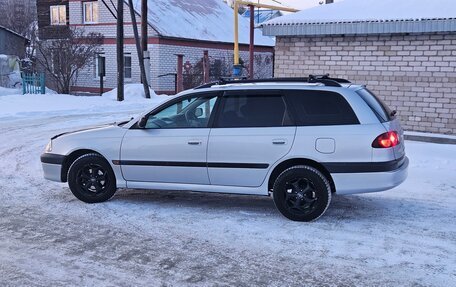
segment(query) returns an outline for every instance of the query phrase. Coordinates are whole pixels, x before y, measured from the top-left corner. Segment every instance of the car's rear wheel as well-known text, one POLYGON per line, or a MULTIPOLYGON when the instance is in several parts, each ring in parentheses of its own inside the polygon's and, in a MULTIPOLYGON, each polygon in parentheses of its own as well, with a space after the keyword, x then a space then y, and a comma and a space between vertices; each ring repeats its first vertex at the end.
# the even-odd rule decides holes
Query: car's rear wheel
POLYGON ((330 203, 331 199, 331 188, 328 179, 318 170, 310 166, 302 165, 291 167, 282 172, 275 181, 273 189, 273 196, 274 202, 278 210, 287 218, 296 221, 311 221, 316 219, 323 215, 330 203))
POLYGON ((108 200, 116 193, 116 182, 114 173, 108 162, 100 155, 95 153, 90 154, 86 154, 81 156, 74 161, 70 167, 68 173, 68 183, 71 191, 79 200, 89 203, 96 203, 108 200))

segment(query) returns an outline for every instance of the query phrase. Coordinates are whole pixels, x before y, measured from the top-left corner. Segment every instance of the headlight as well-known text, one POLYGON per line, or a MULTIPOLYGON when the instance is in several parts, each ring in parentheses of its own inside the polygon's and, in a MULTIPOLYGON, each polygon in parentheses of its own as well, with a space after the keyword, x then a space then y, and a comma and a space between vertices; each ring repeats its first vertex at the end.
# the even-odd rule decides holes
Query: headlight
POLYGON ((45 148, 45 152, 48 153, 52 152, 52 140, 50 140, 48 144, 47 144, 45 148))

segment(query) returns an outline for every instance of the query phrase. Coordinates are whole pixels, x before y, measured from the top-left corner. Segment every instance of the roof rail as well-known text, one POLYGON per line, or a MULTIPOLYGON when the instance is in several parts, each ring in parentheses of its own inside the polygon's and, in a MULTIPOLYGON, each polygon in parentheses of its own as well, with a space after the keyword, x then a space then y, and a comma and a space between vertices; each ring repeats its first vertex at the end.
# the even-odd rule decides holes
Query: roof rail
POLYGON ((339 78, 333 78, 329 77, 329 73, 324 75, 309 75, 309 77, 301 77, 279 78, 253 79, 249 79, 243 78, 239 79, 231 78, 221 78, 217 81, 212 82, 201 85, 194 88, 194 89, 198 89, 209 88, 215 85, 221 85, 237 83, 257 83, 280 82, 317 83, 324 84, 326 86, 341 87, 341 83, 351 83, 348 80, 339 78))

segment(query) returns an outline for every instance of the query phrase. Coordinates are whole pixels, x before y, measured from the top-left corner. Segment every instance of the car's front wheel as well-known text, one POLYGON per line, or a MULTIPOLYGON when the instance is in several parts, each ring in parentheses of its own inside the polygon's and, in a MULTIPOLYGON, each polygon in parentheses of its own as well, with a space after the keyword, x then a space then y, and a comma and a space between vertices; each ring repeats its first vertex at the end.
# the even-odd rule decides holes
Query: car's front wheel
POLYGON ((116 182, 114 173, 108 162, 100 155, 95 153, 90 154, 86 154, 81 156, 74 161, 70 167, 68 173, 68 182, 71 192, 79 199, 87 203, 96 203, 108 200, 116 193, 116 182))
POLYGON ((320 171, 313 167, 304 165, 300 165, 291 167, 282 172, 277 178, 273 187, 273 196, 274 202, 278 210, 287 218, 296 221, 311 221, 317 219, 325 212, 329 205, 331 200, 331 189, 329 181, 320 171))

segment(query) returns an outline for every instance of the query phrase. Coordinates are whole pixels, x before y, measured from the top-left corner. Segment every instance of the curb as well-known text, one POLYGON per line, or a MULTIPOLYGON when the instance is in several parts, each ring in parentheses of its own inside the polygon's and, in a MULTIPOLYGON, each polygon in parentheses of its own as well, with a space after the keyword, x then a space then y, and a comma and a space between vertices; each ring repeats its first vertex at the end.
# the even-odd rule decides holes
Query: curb
POLYGON ((456 145, 456 139, 452 138, 448 138, 431 136, 413 135, 409 135, 405 134, 404 136, 406 140, 416 141, 433 143, 442 144, 451 144, 456 145))

